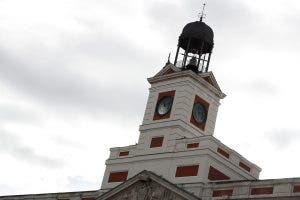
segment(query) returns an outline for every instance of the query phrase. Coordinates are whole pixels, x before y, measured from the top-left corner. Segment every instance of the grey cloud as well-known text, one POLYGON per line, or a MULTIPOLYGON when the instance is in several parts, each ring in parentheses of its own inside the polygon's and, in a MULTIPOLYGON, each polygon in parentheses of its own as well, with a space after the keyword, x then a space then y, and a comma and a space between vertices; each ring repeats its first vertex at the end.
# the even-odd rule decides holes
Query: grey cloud
POLYGON ((14 106, 6 104, 0 104, 0 123, 3 122, 16 122, 29 123, 38 122, 42 119, 39 117, 30 110, 25 110, 15 105, 14 106))
MULTIPOLYGON (((61 67, 52 68, 33 66, 28 63, 24 63, 16 58, 2 51, 0 54, 0 77, 2 82, 15 89, 24 95, 30 94, 30 96, 42 102, 60 109, 64 109, 68 108, 77 111, 82 111, 97 114, 104 112, 118 111, 122 114, 132 116, 132 113, 136 113, 136 109, 138 104, 139 113, 142 107, 145 96, 137 95, 135 91, 130 88, 119 86, 104 86, 94 81, 86 79, 79 74, 61 67), (130 105, 130 101, 138 102, 135 106, 129 107, 123 105, 130 105)), ((124 81, 129 77, 124 76, 124 81)), ((137 90, 140 87, 136 87, 137 90)))
POLYGON ((255 93, 261 95, 266 95, 270 96, 271 95, 275 95, 279 93, 280 91, 280 89, 275 85, 274 85, 270 82, 266 80, 258 79, 256 79, 251 82, 242 84, 241 89, 246 90, 246 92, 250 92, 255 93))
POLYGON ((248 81, 230 80, 231 85, 230 86, 231 89, 236 90, 239 92, 241 92, 248 95, 254 95, 252 94, 262 97, 268 97, 272 98, 281 93, 281 88, 277 85, 268 80, 264 79, 254 79, 250 81, 248 81))
POLYGON ((265 138, 269 141, 278 149, 284 149, 293 145, 291 144, 300 140, 300 130, 280 129, 282 130, 276 130, 265 133, 265 138))
MULTIPOLYGON (((218 0, 211 0, 207 2, 206 11, 206 18, 204 21, 212 27, 215 33, 215 51, 220 52, 218 57, 226 57, 229 53, 232 55, 239 52, 244 49, 246 50, 250 47, 261 49, 267 49, 271 51, 280 51, 285 52, 298 49, 300 43, 298 35, 300 34, 300 18, 297 16, 289 14, 278 16, 275 12, 273 18, 278 18, 278 20, 271 21, 259 12, 249 8, 243 1, 235 0, 222 1, 218 0)), ((185 1, 180 4, 163 2, 151 1, 145 4, 148 11, 148 16, 158 28, 158 30, 167 30, 168 34, 164 33, 165 37, 177 38, 179 35, 181 30, 186 23, 197 20, 197 14, 201 10, 202 2, 195 0, 188 0, 190 1, 185 1)), ((176 45, 177 40, 169 40, 171 45, 172 44, 176 45)))
POLYGON ((92 182, 88 180, 81 176, 69 176, 68 179, 68 183, 67 187, 74 191, 77 190, 89 190, 98 189, 99 187, 99 183, 97 182, 92 182))
POLYGON ((23 144, 19 139, 19 138, 8 132, 2 129, 0 129, 0 152, 9 154, 20 161, 26 162, 32 164, 36 164, 41 165, 48 168, 59 168, 63 166, 64 162, 58 159, 50 158, 46 156, 41 155, 35 152, 36 151, 32 148, 23 144))
POLYGON ((56 136, 54 135, 50 138, 57 144, 63 146, 67 146, 80 149, 83 150, 84 147, 85 149, 84 145, 80 144, 70 140, 71 139, 67 139, 61 136, 56 135, 56 136))
POLYGON ((52 106, 58 111, 62 109, 68 109, 72 111, 82 111, 94 114, 104 114, 116 111, 122 115, 135 117, 137 113, 141 113, 144 107, 145 95, 136 91, 140 89, 145 89, 141 84, 132 85, 130 81, 132 78, 137 79, 139 74, 143 74, 143 81, 145 81, 145 72, 150 72, 153 67, 152 63, 159 57, 155 52, 146 51, 144 47, 138 45, 106 27, 98 26, 94 26, 97 22, 86 19, 78 19, 80 23, 85 25, 89 30, 87 34, 62 34, 58 40, 59 45, 53 48, 43 44, 43 41, 30 41, 30 46, 23 47, 22 51, 16 51, 6 48, 4 43, 0 45, 0 81, 7 86, 21 94, 52 106), (95 70, 94 74, 99 72, 99 79, 109 75, 112 80, 104 85, 93 79, 81 75, 81 71, 90 71, 95 70), (131 102, 138 102, 131 107, 123 105, 131 105, 131 102), (113 85, 109 83, 119 83, 113 85))
POLYGON ((114 32, 107 31, 107 32, 96 30, 94 32, 88 35, 83 35, 78 38, 72 38, 73 41, 67 38, 63 45, 62 49, 68 49, 70 50, 69 54, 74 53, 75 56, 81 56, 85 55, 91 58, 95 58, 104 64, 98 67, 104 68, 109 67, 115 69, 116 73, 125 72, 135 68, 136 69, 144 70, 147 67, 151 67, 145 63, 150 63, 151 60, 155 60, 158 56, 155 52, 151 52, 147 51, 141 46, 136 46, 133 42, 114 32))
MULTIPOLYGON (((254 13, 253 13, 245 6, 241 2, 234 0, 224 1, 212 0, 207 3, 206 10, 206 18, 204 21, 212 26, 216 33, 217 31, 216 38, 219 35, 230 34, 227 39, 232 40, 232 39, 236 40, 239 34, 241 38, 245 36, 240 32, 246 33, 249 37, 249 31, 254 31, 253 28, 257 24, 257 20, 258 16, 254 13), (245 26, 241 26, 242 23, 245 26)), ((169 33, 175 32, 176 40, 179 35, 181 30, 185 24, 189 22, 199 20, 197 15, 201 9, 203 3, 196 0, 191 0, 189 1, 185 1, 180 4, 163 2, 151 1, 147 4, 148 14, 149 18, 153 20, 154 24, 160 24, 161 29, 168 28, 169 33)))

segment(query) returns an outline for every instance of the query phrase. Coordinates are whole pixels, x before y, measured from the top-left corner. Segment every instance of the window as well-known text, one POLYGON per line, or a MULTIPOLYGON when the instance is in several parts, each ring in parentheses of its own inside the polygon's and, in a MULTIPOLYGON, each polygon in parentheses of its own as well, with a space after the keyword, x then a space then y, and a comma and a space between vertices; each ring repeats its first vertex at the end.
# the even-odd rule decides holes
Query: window
POLYGON ((184 177, 193 176, 197 176, 199 167, 199 165, 192 165, 190 166, 181 166, 177 167, 176 172, 175 178, 176 177, 184 177))
POLYGON ((123 151, 119 153, 120 158, 122 156, 128 156, 129 155, 129 151, 123 151))
POLYGON ((128 171, 124 171, 120 172, 111 172, 108 179, 108 182, 122 182, 126 181, 128 175, 128 171))
POLYGON ((245 170, 249 172, 250 172, 251 168, 242 162, 239 162, 239 166, 245 170))
POLYGON ((156 137, 152 138, 151 142, 150 147, 151 148, 161 147, 162 146, 164 137, 162 136, 160 137, 156 137))
POLYGON ((187 146, 188 150, 190 148, 195 148, 199 147, 199 143, 191 143, 187 144, 187 146))
POLYGON ((269 194, 273 194, 273 187, 264 187, 260 188, 252 188, 251 191, 251 195, 258 195, 269 194))
POLYGON ((213 191, 213 195, 211 196, 215 197, 228 196, 232 196, 233 192, 233 189, 228 189, 224 190, 215 190, 213 191))
POLYGON ((300 185, 295 185, 293 188, 293 193, 297 193, 300 192, 300 185))
POLYGON ((217 152, 227 158, 229 158, 229 153, 224 150, 220 148, 219 149, 218 147, 217 152))

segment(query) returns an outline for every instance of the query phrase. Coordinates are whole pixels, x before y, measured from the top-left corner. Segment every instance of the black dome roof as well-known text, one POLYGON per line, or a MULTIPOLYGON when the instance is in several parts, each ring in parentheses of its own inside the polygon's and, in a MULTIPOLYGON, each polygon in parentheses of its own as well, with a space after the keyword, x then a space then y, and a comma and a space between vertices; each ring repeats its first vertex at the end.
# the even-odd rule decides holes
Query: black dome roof
POLYGON ((187 48, 188 42, 190 37, 191 39, 190 48, 189 52, 193 49, 201 50, 202 44, 203 42, 203 46, 202 53, 211 53, 214 44, 213 37, 214 39, 214 34, 212 29, 202 21, 196 21, 194 22, 188 23, 183 29, 183 30, 179 38, 179 46, 185 50, 187 50, 187 48))

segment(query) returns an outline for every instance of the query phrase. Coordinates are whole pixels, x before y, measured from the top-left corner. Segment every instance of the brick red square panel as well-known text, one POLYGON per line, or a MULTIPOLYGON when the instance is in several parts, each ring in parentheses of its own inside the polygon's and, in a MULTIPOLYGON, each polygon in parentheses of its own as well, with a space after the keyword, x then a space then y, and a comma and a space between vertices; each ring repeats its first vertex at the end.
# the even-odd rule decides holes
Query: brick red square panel
POLYGON ((195 148, 199 147, 199 143, 191 143, 187 144, 187 146, 188 150, 190 148, 195 148))
POLYGON ((121 172, 111 172, 109 176, 108 182, 123 182, 127 180, 128 172, 129 171, 125 171, 121 172))
POLYGON ((249 172, 250 172, 251 168, 242 162, 239 162, 239 166, 245 170, 249 172))
POLYGON ((251 195, 260 195, 269 194, 273 194, 273 187, 259 187, 255 188, 252 188, 251 191, 251 195))
POLYGON ((177 167, 176 173, 175 177, 184 177, 193 176, 197 176, 199 167, 199 165, 193 165, 189 166, 183 166, 177 167))
POLYGON ((203 77, 203 79, 212 85, 213 85, 213 83, 209 76, 205 76, 207 77, 203 77))
POLYGON ((129 155, 129 151, 123 151, 119 153, 120 158, 121 157, 124 156, 128 156, 129 155))
POLYGON ((173 97, 173 101, 174 103, 175 90, 171 91, 163 92, 159 93, 156 105, 155 114, 154 112, 153 120, 157 120, 170 118, 170 113, 171 115, 172 106, 169 112, 164 115, 160 115, 156 113, 157 107, 159 105, 157 105, 160 100, 165 97, 169 96, 173 97))
POLYGON ((219 149, 218 147, 217 152, 227 158, 229 158, 229 153, 224 150, 220 148, 219 149))
POLYGON ((151 139, 150 148, 161 147, 162 146, 164 137, 155 137, 151 139))
POLYGON ((211 196, 215 197, 228 196, 232 196, 233 192, 233 189, 228 189, 224 190, 215 190, 213 191, 213 195, 211 196))
POLYGON ((300 192, 300 185, 295 185, 293 189, 293 193, 297 193, 300 192))
POLYGON ((218 170, 211 166, 210 167, 208 177, 208 179, 212 181, 223 180, 230 180, 230 177, 229 177, 218 170))
MULTIPOLYGON (((201 103, 204 107, 206 111, 206 115, 208 115, 209 105, 209 103, 204 100, 200 97, 196 95, 194 100, 194 104, 197 103, 201 103)), ((206 120, 202 123, 197 123, 193 116, 193 114, 191 114, 190 122, 194 125, 200 129, 204 131, 205 129, 206 121, 208 120, 206 120)))

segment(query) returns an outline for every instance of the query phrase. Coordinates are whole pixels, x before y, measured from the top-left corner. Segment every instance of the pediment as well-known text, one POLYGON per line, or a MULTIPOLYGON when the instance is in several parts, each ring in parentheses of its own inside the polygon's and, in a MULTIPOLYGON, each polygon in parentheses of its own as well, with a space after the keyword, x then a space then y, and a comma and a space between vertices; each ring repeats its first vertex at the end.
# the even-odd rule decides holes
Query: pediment
POLYGON ((180 71, 179 68, 175 67, 174 65, 170 63, 171 64, 168 64, 159 71, 154 77, 159 76, 170 74, 180 71))
POLYGON ((175 67, 173 64, 169 63, 171 64, 166 64, 156 75, 150 78, 148 78, 148 82, 151 84, 166 80, 179 78, 181 77, 188 76, 200 82, 206 86, 209 89, 215 93, 218 97, 222 99, 227 96, 222 92, 222 91, 217 82, 216 79, 211 71, 209 72, 200 72, 196 73, 190 70, 182 70, 181 68, 175 67))
POLYGON ((212 72, 207 72, 199 74, 203 79, 218 90, 221 91, 221 90, 212 72))
POLYGON ((142 172, 131 178, 119 185, 97 198, 97 200, 148 200, 152 199, 161 200, 200 200, 197 197, 183 189, 182 189, 157 175, 151 172, 147 171, 142 171, 142 172))

